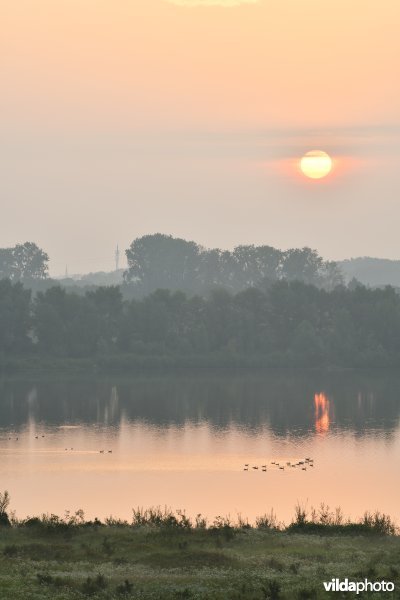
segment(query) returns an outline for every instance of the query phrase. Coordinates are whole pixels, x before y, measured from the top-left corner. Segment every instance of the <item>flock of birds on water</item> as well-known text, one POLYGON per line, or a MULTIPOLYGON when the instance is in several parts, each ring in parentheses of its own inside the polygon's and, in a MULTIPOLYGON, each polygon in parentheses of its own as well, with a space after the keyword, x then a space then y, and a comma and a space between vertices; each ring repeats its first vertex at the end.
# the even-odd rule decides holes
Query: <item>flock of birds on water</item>
MULTIPOLYGON (((282 470, 295 468, 300 467, 304 472, 309 468, 314 468, 314 459, 309 457, 304 458, 304 459, 296 461, 288 461, 281 463, 276 461, 272 461, 268 467, 267 464, 261 465, 261 470, 258 465, 251 466, 249 463, 245 463, 243 469, 245 471, 254 470, 256 471, 267 472, 268 468, 271 470, 282 470)), ((104 449, 99 451, 100 454, 104 454, 106 453, 111 454, 113 450, 108 450, 107 453, 104 449)), ((65 451, 72 451, 75 449, 72 447, 70 448, 65 448, 65 451)), ((39 439, 39 435, 35 435, 35 439, 39 439)), ((19 441, 19 437, 15 437, 15 441, 19 441)), ((45 435, 41 435, 41 439, 45 437, 45 435)), ((8 439, 10 440, 13 438, 9 437, 8 439)))
MULTIPOLYGON (((112 450, 108 450, 107 452, 104 450, 100 450, 99 453, 104 454, 106 453, 111 454, 112 452, 112 450)), ((65 448, 65 451, 72 451, 75 449, 72 447, 70 448, 65 448)), ((35 439, 39 439, 39 435, 35 435, 35 439)), ((16 436, 15 441, 19 441, 19 437, 17 437, 16 436)), ((45 435, 41 435, 41 438, 45 438, 45 435)), ((11 436, 10 438, 9 436, 8 440, 12 440, 11 436)))
POLYGON ((283 462, 271 461, 270 465, 267 466, 267 464, 261 465, 261 470, 258 465, 252 466, 248 463, 245 463, 243 469, 244 471, 255 470, 255 471, 259 470, 262 472, 267 472, 268 469, 273 470, 280 470, 291 469, 300 467, 304 472, 309 468, 314 468, 314 459, 309 457, 296 461, 289 461, 283 462))

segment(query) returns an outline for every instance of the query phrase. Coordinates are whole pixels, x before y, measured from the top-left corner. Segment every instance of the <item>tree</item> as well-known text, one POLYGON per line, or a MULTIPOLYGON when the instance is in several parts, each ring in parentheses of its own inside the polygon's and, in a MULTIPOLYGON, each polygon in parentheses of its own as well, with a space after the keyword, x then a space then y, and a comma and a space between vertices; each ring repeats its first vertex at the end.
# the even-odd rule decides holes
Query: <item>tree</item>
POLYGON ((103 352, 109 352, 114 350, 120 330, 123 306, 121 290, 118 286, 110 286, 108 287, 100 287, 93 291, 87 292, 86 296, 92 307, 98 321, 97 326, 100 337, 99 344, 99 349, 103 352))
POLYGON ((322 340, 311 323, 307 321, 301 321, 295 330, 289 351, 292 359, 295 363, 304 366, 313 366, 321 364, 324 359, 324 349, 322 340))
POLYGON ((13 255, 13 248, 0 248, 0 279, 4 279, 6 278, 12 280, 16 279, 16 273, 13 255))
POLYGON ((45 279, 48 274, 48 265, 47 265, 49 258, 47 254, 34 243, 30 242, 24 242, 26 243, 16 245, 13 251, 14 260, 20 279, 45 279))
POLYGON ((323 280, 322 285, 326 290, 331 291, 335 289, 336 287, 344 285, 344 277, 337 263, 333 261, 324 261, 322 269, 322 276, 323 280))
POLYGON ((323 267, 323 259, 318 255, 317 251, 305 247, 301 249, 290 249, 284 253, 282 269, 282 276, 289 281, 299 280, 309 284, 318 285, 321 283, 321 271, 323 267))
POLYGON ((94 307, 87 297, 83 297, 73 293, 68 293, 62 287, 54 286, 43 292, 38 293, 34 305, 34 319, 35 331, 38 341, 38 347, 42 353, 65 357, 80 357, 93 356, 98 352, 101 329, 99 325, 101 319, 94 307))
POLYGON ((7 490, 3 493, 0 492, 0 526, 4 526, 9 527, 11 524, 8 516, 7 511, 10 501, 10 497, 8 492, 7 490))
POLYGON ((0 280, 0 353, 19 354, 23 353, 31 346, 31 341, 29 337, 31 326, 30 303, 31 299, 31 291, 24 288, 20 282, 13 283, 8 279, 0 280))
POLYGON ((199 265, 199 246, 194 242, 189 242, 185 240, 162 234, 144 236, 133 241, 126 253, 129 268, 124 275, 125 281, 134 283, 143 294, 148 294, 159 288, 188 290, 193 289, 199 265))
POLYGON ((48 272, 48 262, 49 258, 47 254, 34 243, 30 242, 26 242, 23 244, 18 244, 12 248, 0 249, 0 278, 8 278, 13 281, 22 280, 28 280, 43 279, 47 278, 48 272))

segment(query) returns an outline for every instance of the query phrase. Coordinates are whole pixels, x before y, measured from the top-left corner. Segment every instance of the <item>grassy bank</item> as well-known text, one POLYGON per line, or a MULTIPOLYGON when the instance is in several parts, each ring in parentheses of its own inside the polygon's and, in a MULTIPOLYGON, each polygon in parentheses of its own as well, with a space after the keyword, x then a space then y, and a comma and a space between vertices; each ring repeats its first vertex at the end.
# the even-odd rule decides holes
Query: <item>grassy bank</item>
MULTIPOLYGON (((253 527, 242 521, 235 524, 218 517, 210 526, 200 517, 193 523, 183 515, 155 510, 147 512, 137 511, 131 524, 109 519, 107 523, 85 522, 81 513, 61 520, 52 516, 28 520, 0 526, 0 600, 84 599, 154 599, 165 600, 188 599, 217 600, 304 600, 343 596, 325 593, 322 582, 334 577, 376 581, 384 579, 400 586, 400 540, 390 520, 382 515, 368 515, 355 524, 322 512, 315 518, 305 517, 299 510, 293 524, 287 528, 279 527, 272 516, 260 518, 253 527)), ((373 593, 371 597, 399 598, 394 594, 373 593)))

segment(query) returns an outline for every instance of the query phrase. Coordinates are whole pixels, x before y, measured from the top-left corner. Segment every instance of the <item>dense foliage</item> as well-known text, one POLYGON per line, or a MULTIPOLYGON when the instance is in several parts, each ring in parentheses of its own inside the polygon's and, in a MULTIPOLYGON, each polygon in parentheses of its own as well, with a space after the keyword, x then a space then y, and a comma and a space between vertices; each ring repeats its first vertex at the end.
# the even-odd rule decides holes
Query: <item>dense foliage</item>
POLYGON ((361 286, 350 289, 340 286, 330 292, 301 282, 280 281, 272 283, 264 290, 250 288, 234 295, 224 290, 215 290, 207 297, 187 296, 182 292, 159 290, 140 300, 124 301, 119 287, 100 287, 81 296, 59 287, 53 287, 33 297, 21 284, 3 280, 0 284, 0 353, 4 355, 20 355, 27 352, 55 357, 86 357, 131 354, 139 356, 215 356, 245 357, 248 365, 251 359, 263 357, 265 364, 281 366, 315 366, 326 365, 353 366, 387 366, 400 364, 400 298, 393 288, 372 290, 361 286))
POLYGON ((283 279, 289 281, 298 280, 327 289, 332 289, 343 282, 342 275, 335 262, 325 261, 311 248, 291 249, 284 251, 268 246, 241 245, 232 251, 216 249, 206 249, 193 242, 161 234, 154 234, 135 239, 126 253, 129 268, 125 274, 125 280, 133 285, 138 292, 149 294, 160 288, 185 291, 191 293, 201 293, 213 287, 222 287, 234 293, 241 291, 254 286, 263 287, 269 282, 283 279))
POLYGON ((48 266, 47 264, 49 259, 48 255, 34 243, 30 242, 22 243, 10 248, 0 248, 0 278, 8 278, 13 281, 25 280, 26 281, 47 279, 48 266))

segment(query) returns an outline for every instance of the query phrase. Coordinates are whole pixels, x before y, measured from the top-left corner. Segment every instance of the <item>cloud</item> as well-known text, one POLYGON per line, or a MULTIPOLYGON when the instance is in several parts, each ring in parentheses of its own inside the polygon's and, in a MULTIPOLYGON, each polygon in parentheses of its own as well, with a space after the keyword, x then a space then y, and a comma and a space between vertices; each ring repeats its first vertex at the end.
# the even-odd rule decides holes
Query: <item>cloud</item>
POLYGON ((199 6, 215 6, 232 7, 241 5, 246 4, 255 4, 259 2, 259 0, 165 0, 168 2, 180 6, 190 7, 199 6))

